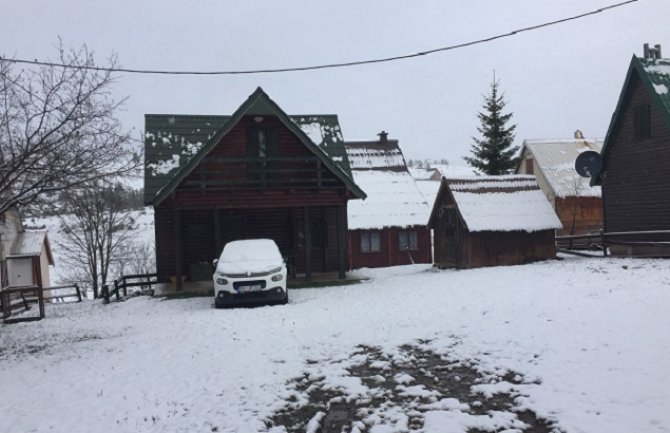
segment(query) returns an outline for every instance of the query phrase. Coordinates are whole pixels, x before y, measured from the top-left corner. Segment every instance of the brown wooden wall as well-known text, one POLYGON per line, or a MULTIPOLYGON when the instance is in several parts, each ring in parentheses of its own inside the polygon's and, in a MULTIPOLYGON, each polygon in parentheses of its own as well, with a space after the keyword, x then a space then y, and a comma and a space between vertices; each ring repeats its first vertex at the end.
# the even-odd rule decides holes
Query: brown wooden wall
POLYGON ((349 269, 355 269, 365 267, 382 267, 404 265, 414 263, 432 263, 431 241, 430 230, 425 227, 418 227, 409 229, 389 228, 377 231, 380 233, 380 252, 361 252, 360 243, 360 233, 369 230, 350 230, 348 233, 348 245, 349 269), (406 251, 399 251, 399 233, 403 231, 417 231, 417 250, 408 252, 406 251))
POLYGON ((502 232, 481 232, 469 233, 468 242, 469 255, 468 260, 462 267, 473 268, 477 267, 515 265, 556 258, 554 229, 529 233, 524 231, 502 232))
POLYGON ((599 197, 568 197, 564 198, 555 198, 555 210, 564 228, 557 232, 558 236, 563 235, 593 233, 597 233, 603 228, 603 214, 602 199, 599 197), (573 228, 573 217, 574 219, 574 231, 573 228))
POLYGON ((606 232, 661 230, 670 229, 670 130, 638 77, 635 73, 629 82, 628 95, 621 108, 609 142, 605 164, 606 173, 602 186, 604 211, 604 228, 606 232), (642 104, 651 105, 651 138, 635 138, 633 121, 636 107, 642 104))

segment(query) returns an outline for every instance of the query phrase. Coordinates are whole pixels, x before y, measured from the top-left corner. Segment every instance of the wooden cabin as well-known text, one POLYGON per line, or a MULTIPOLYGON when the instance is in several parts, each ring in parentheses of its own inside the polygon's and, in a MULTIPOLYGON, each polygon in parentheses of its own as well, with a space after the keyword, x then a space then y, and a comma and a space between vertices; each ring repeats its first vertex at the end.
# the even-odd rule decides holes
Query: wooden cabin
POLYGON ((51 286, 50 275, 50 266, 54 265, 54 261, 49 242, 46 230, 23 230, 16 238, 7 258, 7 264, 8 282, 10 286, 24 286, 37 285, 43 287, 47 287, 51 286))
POLYGON ((431 236, 427 224, 430 208, 409 172, 397 140, 389 140, 386 132, 381 132, 377 141, 346 141, 345 145, 354 180, 367 194, 366 200, 353 202, 348 206, 348 231, 349 268, 380 267, 432 262, 431 247, 431 236))
POLYGON ((598 233, 602 228, 602 207, 601 190, 599 186, 590 186, 589 179, 579 176, 575 170, 575 160, 582 152, 589 151, 601 152, 602 140, 596 139, 585 139, 580 131, 575 131, 575 139, 531 140, 525 140, 522 147, 520 164, 517 169, 517 174, 527 174, 535 176, 539 186, 549 201, 561 221, 563 227, 556 235, 566 235, 592 233, 598 233))
POLYGON ((0 215, 0 277, 1 287, 39 285, 43 287, 50 286, 50 265, 55 265, 46 230, 25 230, 20 215, 16 209, 12 208, 0 215))
POLYGON ((270 238, 276 242, 293 272, 309 277, 315 272, 336 272, 344 279, 347 262, 346 240, 347 226, 347 204, 350 199, 365 198, 365 193, 353 182, 337 115, 288 115, 259 87, 231 116, 145 115, 145 204, 154 206, 158 279, 163 282, 174 279, 179 290, 184 279, 195 281, 212 279, 212 263, 228 241, 252 238, 270 238))
POLYGON ((434 231, 434 258, 436 266, 442 268, 472 268, 505 265, 513 265, 555 258, 555 230, 561 228, 561 223, 532 175, 502 175, 498 176, 478 176, 459 178, 443 178, 430 216, 429 225, 434 231))
POLYGON ((670 59, 663 59, 660 55, 660 46, 651 49, 645 46, 645 55, 642 59, 633 55, 602 149, 602 171, 593 180, 593 184, 602 185, 604 226, 605 233, 637 232, 631 236, 608 236, 611 253, 615 255, 644 256, 670 256, 670 234, 657 232, 670 230, 670 59))

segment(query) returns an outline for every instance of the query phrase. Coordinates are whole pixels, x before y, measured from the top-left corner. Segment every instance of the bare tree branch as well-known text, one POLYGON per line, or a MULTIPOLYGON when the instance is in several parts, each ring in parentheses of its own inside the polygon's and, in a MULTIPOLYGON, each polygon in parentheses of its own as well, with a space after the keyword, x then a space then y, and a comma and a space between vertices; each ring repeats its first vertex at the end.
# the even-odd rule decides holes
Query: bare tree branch
MULTIPOLYGON (((129 134, 123 130, 115 114, 126 99, 115 100, 110 92, 114 79, 109 71, 83 68, 95 66, 92 53, 84 46, 78 50, 65 50, 60 42, 58 49, 59 60, 74 68, 56 68, 45 66, 36 69, 14 70, 11 62, 0 60, 0 214, 10 207, 32 203, 42 194, 61 191, 109 176, 125 174, 137 168, 140 162, 129 141, 129 134)), ((108 64, 116 66, 116 57, 111 57, 108 64)))

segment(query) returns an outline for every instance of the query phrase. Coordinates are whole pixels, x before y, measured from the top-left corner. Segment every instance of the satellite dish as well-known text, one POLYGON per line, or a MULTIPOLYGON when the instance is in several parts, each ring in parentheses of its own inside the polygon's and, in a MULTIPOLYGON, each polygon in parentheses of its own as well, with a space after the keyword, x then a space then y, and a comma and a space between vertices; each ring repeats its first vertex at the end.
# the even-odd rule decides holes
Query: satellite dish
POLYGON ((575 168, 578 174, 583 177, 593 177, 597 175, 601 172, 602 168, 602 159, 601 155, 597 152, 593 151, 585 151, 578 156, 575 162, 575 168))

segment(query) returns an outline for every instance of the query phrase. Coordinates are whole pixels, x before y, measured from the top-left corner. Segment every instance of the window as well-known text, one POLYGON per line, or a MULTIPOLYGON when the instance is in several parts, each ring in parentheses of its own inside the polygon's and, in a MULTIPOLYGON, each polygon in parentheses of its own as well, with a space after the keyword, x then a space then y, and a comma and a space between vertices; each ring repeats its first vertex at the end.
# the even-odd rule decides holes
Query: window
POLYGON ((533 159, 531 158, 525 160, 525 173, 528 174, 534 174, 534 166, 533 159))
POLYGON ((650 110, 650 106, 645 104, 641 104, 635 109, 633 122, 634 134, 634 138, 651 138, 651 127, 650 110))
POLYGON ((399 251, 406 251, 410 250, 414 251, 418 250, 417 235, 417 231, 402 231, 398 233, 399 243, 398 241, 399 251))
POLYGON ((362 253, 380 252, 380 235, 378 231, 365 231, 360 233, 360 248, 362 253))

